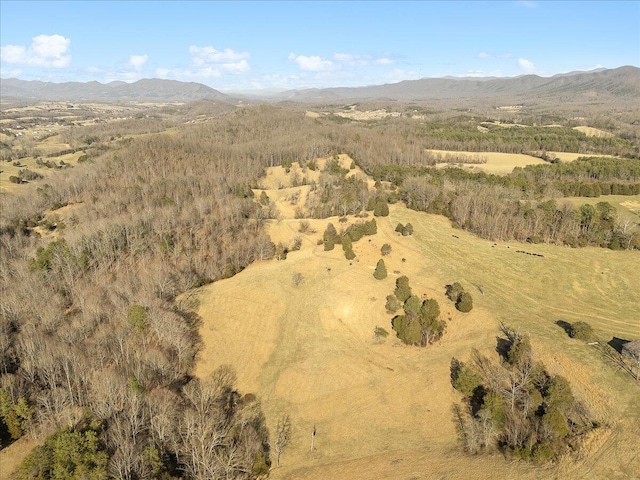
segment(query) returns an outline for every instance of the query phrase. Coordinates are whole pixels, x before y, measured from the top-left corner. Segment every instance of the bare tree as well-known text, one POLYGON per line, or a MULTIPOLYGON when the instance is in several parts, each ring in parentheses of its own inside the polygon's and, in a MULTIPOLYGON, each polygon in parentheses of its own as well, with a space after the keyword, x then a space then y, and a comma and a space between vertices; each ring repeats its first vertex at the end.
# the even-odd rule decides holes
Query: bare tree
POLYGON ((283 453, 288 446, 291 440, 291 423, 289 415, 279 417, 276 428, 275 439, 273 445, 274 449, 276 452, 276 463, 278 467, 280 464, 280 458, 283 453))

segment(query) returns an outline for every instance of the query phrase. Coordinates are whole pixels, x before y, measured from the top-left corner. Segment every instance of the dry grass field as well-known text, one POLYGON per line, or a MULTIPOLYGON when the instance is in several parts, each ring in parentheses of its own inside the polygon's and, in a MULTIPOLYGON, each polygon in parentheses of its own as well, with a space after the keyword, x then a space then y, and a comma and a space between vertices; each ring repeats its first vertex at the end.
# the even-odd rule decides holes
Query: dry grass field
POLYGON ((567 201, 571 203, 575 206, 578 206, 586 204, 595 205, 600 202, 607 202, 616 208, 619 219, 622 221, 628 220, 633 223, 640 224, 640 195, 633 195, 629 196, 621 195, 603 195, 596 198, 574 197, 569 197, 563 198, 559 201, 567 201))
POLYGON ((614 136, 612 133, 592 127, 586 126, 578 126, 573 128, 584 133, 588 136, 604 137, 605 138, 614 136))
MULTIPOLYGON (((483 164, 473 164, 469 165, 463 164, 464 168, 481 170, 488 173, 501 174, 511 173, 515 167, 523 167, 527 165, 545 163, 544 160, 529 155, 521 154, 516 154, 493 152, 479 152, 435 150, 427 150, 433 154, 450 155, 458 154, 471 157, 476 156, 480 156, 487 159, 487 162, 483 164)), ((449 164, 438 164, 438 167, 445 167, 450 166, 449 164)))
MULTIPOLYGON (((23 186, 9 181, 9 176, 17 176, 19 171, 26 168, 42 175, 46 178, 52 175, 60 174, 64 174, 64 169, 58 170, 45 167, 38 167, 35 162, 35 158, 31 157, 20 159, 20 166, 13 165, 12 162, 2 162, 0 169, 0 193, 10 193, 15 192, 23 186)), ((61 160, 72 165, 76 165, 78 158, 84 153, 80 150, 79 152, 53 157, 44 158, 43 161, 52 161, 59 165, 61 160)))
POLYGON ((347 262, 340 247, 328 253, 316 244, 329 220, 339 229, 338 218, 310 221, 312 233, 299 234, 300 221, 285 217, 268 227, 274 241, 287 241, 302 234, 302 250, 289 253, 287 260, 258 262, 234 277, 203 287, 196 294, 203 323, 201 330, 204 345, 195 374, 204 376, 223 363, 237 368, 240 389, 258 394, 272 429, 280 415, 289 414, 293 422, 293 442, 271 474, 274 479, 469 478, 640 478, 640 458, 635 447, 640 436, 640 385, 604 361, 595 348, 571 339, 555 322, 583 320, 591 324, 602 340, 640 338, 640 278, 636 252, 615 252, 597 248, 573 249, 554 246, 488 242, 451 227, 446 218, 415 212, 395 204, 389 217, 377 218, 378 233, 353 244, 357 259, 347 262), (461 397, 449 383, 449 363, 452 356, 467 360, 473 346, 494 358, 500 321, 530 334, 537 357, 553 372, 571 379, 575 395, 586 403, 603 427, 591 433, 578 459, 564 459, 557 464, 540 466, 506 460, 502 455, 467 456, 459 449, 450 406, 461 397), (424 349, 406 346, 394 337, 384 305, 398 275, 408 275, 414 293, 438 300, 448 330, 440 342, 424 349), (473 294, 475 307, 470 314, 460 314, 444 296, 444 285, 458 280, 473 294), (393 246, 385 260, 389 276, 380 282, 371 276, 384 242, 393 246), (409 238, 393 232, 397 222, 411 222, 416 232, 409 238), (384 340, 374 340, 373 331, 379 325, 391 333, 384 340), (517 249, 544 254, 544 258, 518 254, 517 249), (317 430, 314 451, 310 451, 311 432, 317 430), (292 280, 297 272, 304 280, 297 287, 292 280))

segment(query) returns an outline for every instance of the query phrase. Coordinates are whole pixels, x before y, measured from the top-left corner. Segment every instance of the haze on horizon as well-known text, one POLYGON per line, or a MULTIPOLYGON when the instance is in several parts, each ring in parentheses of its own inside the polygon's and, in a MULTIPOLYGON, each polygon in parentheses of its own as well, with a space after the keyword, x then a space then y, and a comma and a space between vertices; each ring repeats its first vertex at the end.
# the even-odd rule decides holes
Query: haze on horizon
POLYGON ((427 77, 503 77, 533 74, 548 76, 572 71, 640 64, 640 2, 554 2, 532 1, 491 2, 245 2, 34 2, 2 1, 0 14, 1 77, 58 82, 75 81, 136 81, 143 78, 161 78, 198 82, 219 90, 234 91, 373 85, 427 77))

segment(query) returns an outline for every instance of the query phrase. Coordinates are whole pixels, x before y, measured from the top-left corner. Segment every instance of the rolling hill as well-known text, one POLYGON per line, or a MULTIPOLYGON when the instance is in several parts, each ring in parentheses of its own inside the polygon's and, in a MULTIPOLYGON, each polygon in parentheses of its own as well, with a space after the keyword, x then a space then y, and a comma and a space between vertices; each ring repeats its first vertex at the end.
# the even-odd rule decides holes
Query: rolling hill
POLYGON ((158 79, 143 79, 133 83, 129 83, 118 81, 103 84, 96 81, 88 82, 74 82, 58 83, 35 81, 26 81, 12 78, 1 80, 0 87, 1 95, 5 98, 10 97, 27 100, 90 101, 177 101, 186 102, 205 99, 218 100, 224 100, 229 97, 214 89, 200 83, 158 79))
MULTIPOLYGON (((257 91, 243 94, 248 99, 262 98, 277 101, 311 102, 318 103, 355 100, 380 100, 415 101, 441 99, 463 100, 493 99, 516 103, 532 99, 554 102, 588 102, 618 99, 640 99, 640 69, 632 66, 624 66, 614 69, 602 69, 586 72, 573 72, 547 77, 528 75, 512 78, 427 78, 403 81, 398 83, 360 87, 293 90, 278 93, 257 91)), ((187 102, 205 99, 222 100, 232 100, 232 97, 200 83, 158 79, 145 79, 132 83, 117 81, 104 84, 94 81, 85 83, 77 82, 58 83, 20 80, 12 78, 0 80, 1 95, 5 98, 11 97, 24 100, 93 101, 178 101, 187 102)))

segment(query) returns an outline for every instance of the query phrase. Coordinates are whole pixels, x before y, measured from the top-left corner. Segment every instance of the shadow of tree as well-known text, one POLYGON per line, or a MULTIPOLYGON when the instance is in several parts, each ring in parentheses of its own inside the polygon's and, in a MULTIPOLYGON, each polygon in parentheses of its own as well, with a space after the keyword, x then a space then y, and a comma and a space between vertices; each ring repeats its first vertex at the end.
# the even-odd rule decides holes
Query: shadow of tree
POLYGON ((619 353, 621 354, 623 345, 627 343, 630 343, 630 340, 622 339, 617 337, 613 337, 609 342, 607 342, 609 346, 610 346, 614 349, 619 353))
POLYGON ((571 324, 570 323, 563 320, 556 320, 554 323, 560 327, 565 331, 568 336, 570 336, 571 326, 571 324))
POLYGON ((508 359, 508 354, 513 342, 509 339, 504 338, 500 337, 496 337, 496 351, 506 362, 508 359))

